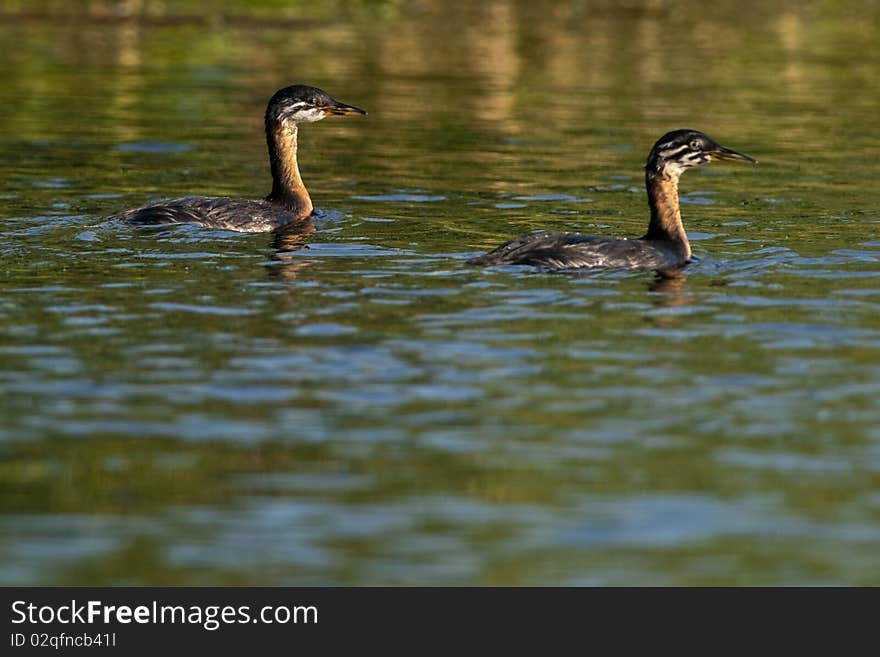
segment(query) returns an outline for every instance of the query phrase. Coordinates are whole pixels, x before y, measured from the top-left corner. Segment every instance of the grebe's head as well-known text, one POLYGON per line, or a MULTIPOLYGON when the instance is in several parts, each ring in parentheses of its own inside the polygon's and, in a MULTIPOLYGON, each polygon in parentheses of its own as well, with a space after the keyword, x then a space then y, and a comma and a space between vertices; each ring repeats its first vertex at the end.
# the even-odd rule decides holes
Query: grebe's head
POLYGON ((756 163, 753 158, 728 148, 722 146, 706 135, 698 131, 685 129, 669 132, 658 140, 649 154, 646 167, 649 173, 660 173, 664 172, 668 175, 680 176, 686 169, 706 164, 714 160, 720 160, 756 163))
POLYGON ((316 122, 328 116, 366 115, 365 111, 356 107, 337 101, 322 90, 314 87, 303 85, 293 85, 279 90, 270 99, 267 110, 267 120, 279 122, 305 123, 316 122))

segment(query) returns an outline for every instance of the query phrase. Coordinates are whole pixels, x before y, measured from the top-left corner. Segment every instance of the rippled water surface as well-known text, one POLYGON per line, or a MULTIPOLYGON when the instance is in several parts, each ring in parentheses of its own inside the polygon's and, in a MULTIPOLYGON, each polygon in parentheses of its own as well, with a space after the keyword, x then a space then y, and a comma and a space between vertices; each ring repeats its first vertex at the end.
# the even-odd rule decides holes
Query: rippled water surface
POLYGON ((0 89, 0 582, 10 584, 880 584, 880 127, 880 16, 875 3, 719 3, 697 10, 690 3, 518 2, 341 2, 301 9, 226 0, 212 8, 115 10, 116 3, 0 2, 0 89), (549 274, 519 267, 473 269, 464 259, 533 227, 638 236, 648 221, 641 167, 656 137, 679 126, 697 128, 761 161, 755 168, 721 163, 684 175, 682 208, 697 260, 679 280, 642 273, 549 274), (212 231, 189 225, 140 229, 103 223, 101 217, 148 200, 194 193, 259 197, 269 188, 261 115, 273 90, 293 82, 311 83, 370 112, 367 118, 332 119, 301 129, 301 165, 317 209, 316 232, 300 240, 212 231))

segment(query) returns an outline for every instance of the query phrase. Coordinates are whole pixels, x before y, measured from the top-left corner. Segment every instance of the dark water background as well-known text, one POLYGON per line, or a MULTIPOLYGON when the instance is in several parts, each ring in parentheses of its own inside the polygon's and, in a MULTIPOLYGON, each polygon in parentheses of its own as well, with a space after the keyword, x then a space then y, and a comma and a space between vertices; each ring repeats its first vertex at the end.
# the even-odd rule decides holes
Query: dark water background
POLYGON ((2 2, 0 15, 0 583, 10 584, 880 584, 880 37, 880 9, 875 2, 450 2, 204 3, 2 2), (661 285, 645 273, 554 275, 518 268, 474 270, 463 259, 533 227, 638 236, 648 221, 641 173, 647 151, 661 133, 693 127, 760 160, 758 167, 718 164, 684 175, 683 210, 697 262, 684 279, 661 285), (101 216, 150 200, 184 194, 262 196, 269 188, 261 114, 272 91, 289 83, 310 83, 371 112, 365 119, 328 120, 301 130, 301 166, 320 216, 305 250, 270 238, 180 226, 145 230, 102 224, 101 216))

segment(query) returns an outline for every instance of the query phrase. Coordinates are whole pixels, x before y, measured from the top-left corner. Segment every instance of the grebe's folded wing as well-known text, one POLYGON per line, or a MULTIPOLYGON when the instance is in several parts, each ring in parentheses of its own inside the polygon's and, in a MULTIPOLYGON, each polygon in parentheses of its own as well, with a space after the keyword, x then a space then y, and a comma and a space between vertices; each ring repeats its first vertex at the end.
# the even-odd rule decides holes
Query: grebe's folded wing
POLYGON ((468 260, 468 264, 483 265, 517 264, 548 267, 554 269, 605 268, 648 268, 668 266, 668 255, 663 250, 643 241, 570 233, 536 231, 508 241, 489 253, 468 260))
POLYGON ((283 229, 287 226, 308 220, 301 219, 284 208, 264 200, 258 201, 240 198, 218 197, 185 197, 162 201, 120 213, 109 218, 131 224, 144 225, 157 225, 175 223, 196 222, 208 228, 231 230, 242 232, 262 232, 283 229))

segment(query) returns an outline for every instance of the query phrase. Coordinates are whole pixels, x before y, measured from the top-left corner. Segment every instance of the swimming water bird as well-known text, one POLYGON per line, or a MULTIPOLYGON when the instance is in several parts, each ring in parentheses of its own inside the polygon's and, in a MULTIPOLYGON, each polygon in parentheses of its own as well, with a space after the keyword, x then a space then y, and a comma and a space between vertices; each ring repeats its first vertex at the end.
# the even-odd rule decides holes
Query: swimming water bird
POLYGON ((646 186, 651 215, 647 233, 639 239, 616 238, 572 233, 541 231, 532 232, 507 242, 490 252, 466 261, 473 265, 534 265, 556 270, 590 268, 673 270, 683 267, 690 261, 691 251, 681 218, 678 191, 679 178, 685 170, 717 160, 757 163, 751 157, 722 146, 706 135, 694 130, 682 129, 667 133, 656 142, 648 157, 646 167, 646 186))
POLYGON ((265 128, 273 186, 270 194, 263 200, 222 197, 187 197, 160 201, 143 207, 127 210, 108 218, 133 224, 148 225, 189 222, 196 222, 206 227, 244 232, 261 232, 285 230, 308 218, 313 212, 312 202, 302 180, 297 163, 297 140, 299 124, 316 122, 328 116, 365 115, 364 110, 336 101, 321 89, 303 85, 293 85, 278 90, 269 101, 265 116, 265 128))

